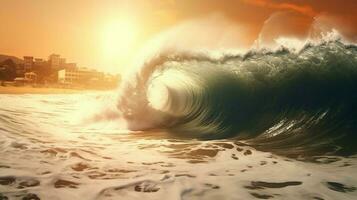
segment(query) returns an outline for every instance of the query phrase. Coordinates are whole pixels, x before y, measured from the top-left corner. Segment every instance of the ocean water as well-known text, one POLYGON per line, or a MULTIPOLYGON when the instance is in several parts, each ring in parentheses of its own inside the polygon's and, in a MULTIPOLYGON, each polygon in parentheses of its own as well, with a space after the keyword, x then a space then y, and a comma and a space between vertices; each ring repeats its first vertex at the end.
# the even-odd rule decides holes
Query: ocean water
POLYGON ((206 140, 190 139, 175 137, 165 131, 156 130, 146 131, 134 131, 120 130, 118 119, 112 114, 101 115, 99 111, 115 105, 113 99, 114 93, 106 93, 59 95, 0 95, 0 191, 2 199, 52 199, 213 199, 355 199, 357 195, 357 158, 353 155, 347 156, 327 155, 311 156, 309 160, 301 160, 284 156, 267 151, 261 151, 248 144, 243 140, 229 139, 206 140), (79 116, 92 116, 85 119, 79 116))
POLYGON ((300 49, 282 47, 274 50, 264 49, 252 49, 244 53, 223 52, 219 53, 184 51, 163 51, 147 59, 122 81, 119 91, 56 95, 37 95, 33 94, 13 95, 0 94, 0 199, 199 199, 326 199, 357 199, 357 193, 357 48, 355 44, 347 43, 338 38, 305 43, 300 49))

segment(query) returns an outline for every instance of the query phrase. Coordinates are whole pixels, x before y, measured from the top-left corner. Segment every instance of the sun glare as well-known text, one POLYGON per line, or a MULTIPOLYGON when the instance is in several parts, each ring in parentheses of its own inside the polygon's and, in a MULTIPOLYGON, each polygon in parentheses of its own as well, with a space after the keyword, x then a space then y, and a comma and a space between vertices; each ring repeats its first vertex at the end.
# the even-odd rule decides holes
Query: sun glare
POLYGON ((125 57, 132 49, 138 34, 137 28, 134 23, 128 20, 119 20, 117 21, 113 21, 107 24, 104 29, 103 32, 103 52, 106 58, 112 59, 115 58, 125 57))

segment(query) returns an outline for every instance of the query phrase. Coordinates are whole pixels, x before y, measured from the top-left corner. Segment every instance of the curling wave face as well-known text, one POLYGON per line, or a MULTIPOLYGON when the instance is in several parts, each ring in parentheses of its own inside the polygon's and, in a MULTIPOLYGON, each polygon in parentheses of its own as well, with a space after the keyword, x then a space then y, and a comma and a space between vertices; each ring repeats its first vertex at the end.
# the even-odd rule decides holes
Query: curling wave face
POLYGON ((351 154, 357 150, 353 142, 356 138, 357 124, 357 46, 353 44, 346 44, 337 39, 332 41, 322 41, 317 44, 307 43, 299 52, 283 47, 275 51, 263 50, 252 50, 244 54, 226 54, 217 58, 201 53, 175 52, 163 53, 147 62, 136 72, 134 80, 124 82, 121 87, 118 108, 128 123, 130 129, 137 130, 156 128, 163 128, 180 136, 205 139, 215 139, 232 137, 243 139, 259 148, 285 152, 289 153, 288 149, 295 154, 312 151, 333 152, 343 154, 351 154))

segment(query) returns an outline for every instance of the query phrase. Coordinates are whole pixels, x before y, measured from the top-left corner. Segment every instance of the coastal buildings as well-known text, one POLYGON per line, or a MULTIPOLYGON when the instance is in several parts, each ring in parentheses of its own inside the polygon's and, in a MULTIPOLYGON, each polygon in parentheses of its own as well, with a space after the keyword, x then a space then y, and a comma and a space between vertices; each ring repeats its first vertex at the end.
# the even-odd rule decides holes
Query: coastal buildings
POLYGON ((34 68, 38 67, 42 67, 46 66, 47 62, 44 60, 40 58, 35 58, 33 64, 34 68))
POLYGON ((93 88, 115 88, 119 80, 119 78, 120 77, 107 74, 105 74, 92 69, 82 68, 72 68, 70 69, 66 68, 68 69, 63 69, 58 71, 58 83, 61 84, 66 87, 72 87, 93 88))
POLYGON ((16 63, 10 59, 0 63, 0 83, 6 81, 10 84, 18 86, 25 85, 31 85, 57 87, 95 89, 104 89, 115 88, 117 85, 120 77, 108 74, 91 69, 78 67, 76 63, 67 63, 65 58, 63 58, 58 54, 51 54, 48 58, 48 60, 40 58, 35 58, 32 56, 24 56, 22 61, 20 58, 17 63, 16 63))
POLYGON ((61 60, 60 55, 56 54, 51 54, 49 57, 48 62, 49 60, 49 67, 52 69, 59 69, 60 67, 61 60))
POLYGON ((59 61, 59 68, 63 68, 64 67, 66 63, 66 59, 64 58, 60 58, 59 61))
POLYGON ((77 64, 75 63, 65 63, 64 68, 64 69, 73 70, 77 68, 77 64))
POLYGON ((32 70, 34 62, 34 57, 32 56, 25 56, 23 57, 24 59, 24 68, 25 72, 28 72, 32 70))
POLYGON ((86 84, 84 83, 88 80, 91 80, 92 78, 96 78, 100 77, 100 74, 93 70, 93 71, 84 68, 78 69, 79 68, 76 68, 72 69, 63 69, 58 71, 58 82, 62 84, 72 85, 79 84, 86 84))
POLYGON ((29 83, 36 83, 37 79, 37 74, 33 72, 28 72, 24 74, 24 80, 29 83))

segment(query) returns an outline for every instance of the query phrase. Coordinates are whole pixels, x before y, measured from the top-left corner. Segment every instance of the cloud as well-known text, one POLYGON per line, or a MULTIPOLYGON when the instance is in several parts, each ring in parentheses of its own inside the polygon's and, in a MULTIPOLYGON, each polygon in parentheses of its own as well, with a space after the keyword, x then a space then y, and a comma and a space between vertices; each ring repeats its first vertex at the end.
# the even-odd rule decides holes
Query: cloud
POLYGON ((313 17, 317 15, 317 14, 313 9, 311 6, 305 5, 299 5, 291 3, 281 3, 275 2, 271 0, 241 0, 248 4, 251 4, 257 6, 275 9, 284 10, 290 10, 298 12, 308 16, 313 17))

